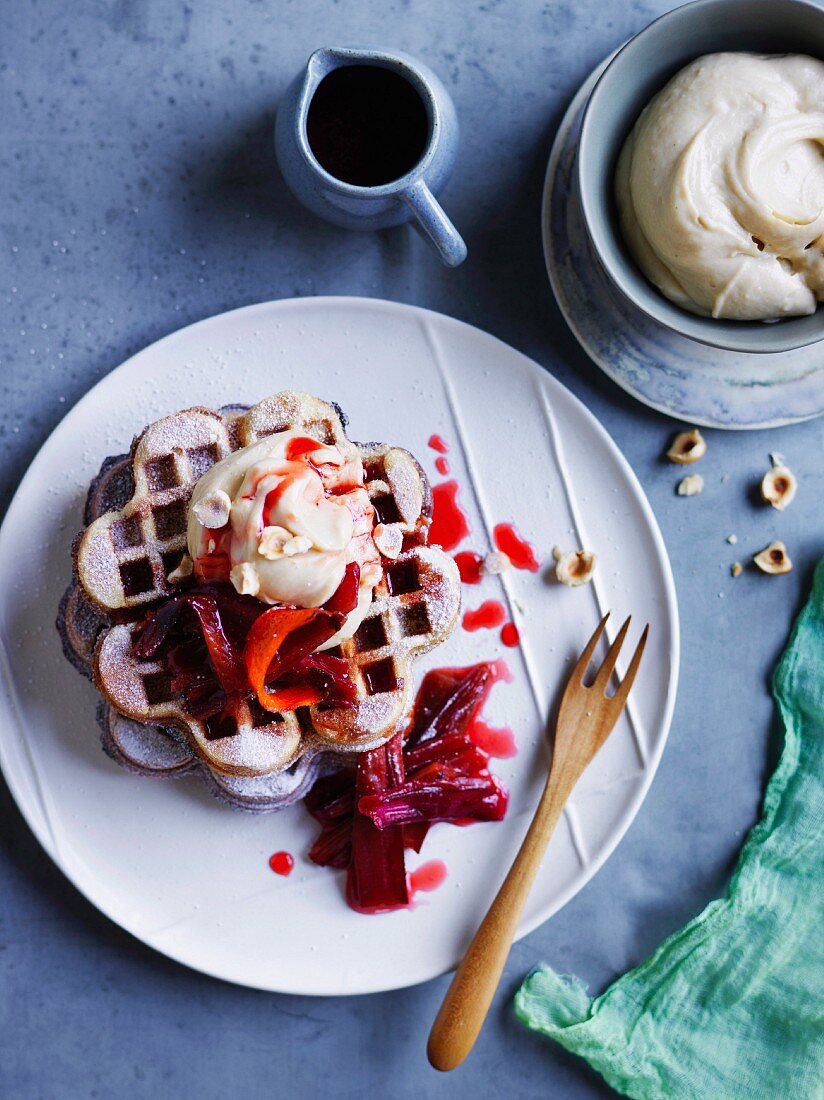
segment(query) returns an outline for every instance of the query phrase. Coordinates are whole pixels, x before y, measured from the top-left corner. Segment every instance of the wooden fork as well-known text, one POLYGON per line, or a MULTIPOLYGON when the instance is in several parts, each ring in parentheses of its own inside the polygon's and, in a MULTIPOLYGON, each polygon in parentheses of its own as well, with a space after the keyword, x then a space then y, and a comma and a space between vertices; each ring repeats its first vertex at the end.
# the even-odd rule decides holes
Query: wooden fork
POLYGON ((649 629, 647 624, 624 677, 612 696, 605 695, 630 624, 630 617, 625 621, 590 686, 584 685, 584 675, 607 622, 609 612, 599 624, 570 675, 558 712, 551 766, 545 788, 527 833, 507 876, 472 941, 452 981, 430 1033, 427 1052, 432 1067, 445 1072, 458 1066, 469 1054, 482 1027, 508 955, 520 915, 558 819, 577 781, 610 733, 624 707, 642 657, 649 629))

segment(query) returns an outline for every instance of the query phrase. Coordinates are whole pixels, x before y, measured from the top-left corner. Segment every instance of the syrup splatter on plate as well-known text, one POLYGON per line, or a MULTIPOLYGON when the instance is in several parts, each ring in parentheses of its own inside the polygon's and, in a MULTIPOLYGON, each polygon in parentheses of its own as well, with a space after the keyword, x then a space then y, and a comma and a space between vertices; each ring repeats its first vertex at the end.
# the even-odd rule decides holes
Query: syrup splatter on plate
POLYGON ((547 866, 530 899, 519 933, 546 919, 579 890, 619 842, 645 795, 664 746, 674 697, 678 659, 677 612, 668 561, 647 501, 625 460, 592 415, 548 373, 507 345, 460 322, 416 308, 373 300, 324 298, 262 304, 213 318, 163 339, 108 375, 70 411, 31 464, 0 532, 0 635, 4 658, 0 712, 0 762, 15 799, 43 846, 80 890, 105 913, 143 941, 188 966, 256 988, 317 995, 365 993, 426 981, 454 966, 517 848, 540 791, 548 760, 545 716, 570 664, 607 606, 619 623, 626 612, 651 623, 656 643, 648 651, 629 710, 584 778, 553 838, 547 866), (600 559, 593 584, 573 591, 546 578, 546 570, 512 569, 463 587, 466 609, 497 599, 520 634, 520 645, 507 649, 499 630, 462 630, 416 665, 416 680, 431 668, 468 665, 505 656, 514 679, 493 689, 483 720, 493 729, 512 728, 518 752, 495 759, 493 772, 510 791, 505 820, 459 828, 435 825, 409 868, 438 859, 449 869, 446 879, 412 908, 367 918, 347 908, 341 875, 312 865, 306 856, 318 829, 300 804, 276 816, 240 814, 211 799, 185 778, 174 784, 131 776, 102 756, 94 717, 95 692, 64 660, 53 624, 88 483, 106 455, 127 452, 134 433, 159 416, 192 404, 248 403, 289 386, 304 388, 341 403, 355 439, 382 438, 412 450, 436 486, 452 482, 467 525, 453 524, 454 554, 496 551, 494 525, 510 522, 544 563, 555 544, 592 546, 600 559), (501 431, 515 430, 533 461, 509 477, 489 441, 488 409, 501 410, 501 431), (40 531, 27 564, 29 583, 19 586, 19 530, 40 531), (436 433, 448 444, 449 476, 439 475, 428 440, 436 433), (291 853, 295 864, 288 877, 271 874, 266 861, 275 850, 291 853))

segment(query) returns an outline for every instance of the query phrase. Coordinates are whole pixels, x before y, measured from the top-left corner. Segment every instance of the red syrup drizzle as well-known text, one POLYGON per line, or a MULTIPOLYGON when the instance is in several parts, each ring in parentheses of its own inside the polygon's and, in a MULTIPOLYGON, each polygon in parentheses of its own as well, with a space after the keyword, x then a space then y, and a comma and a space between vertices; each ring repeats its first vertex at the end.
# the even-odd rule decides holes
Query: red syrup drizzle
POLYGON ((477 609, 465 611, 462 624, 467 631, 473 632, 480 629, 498 627, 506 621, 506 609, 500 601, 494 600, 486 600, 477 609))
POLYGON ((517 754, 517 747, 512 729, 508 727, 495 728, 490 726, 481 718, 475 718, 469 728, 468 733, 471 741, 491 757, 502 758, 511 758, 517 754))
POLYGON ((456 547, 470 532, 468 517, 458 502, 459 487, 455 479, 433 486, 433 517, 429 532, 429 542, 449 551, 456 547))
POLYGON ((428 892, 433 891, 443 883, 447 876, 447 868, 445 863, 438 859, 433 859, 421 865, 408 875, 408 889, 411 899, 419 891, 428 892))
POLYGON ((291 872, 294 866, 294 859, 292 855, 285 851, 278 851, 271 856, 268 862, 271 870, 275 873, 282 876, 288 876, 291 872))
POLYGON ((508 622, 501 628, 500 636, 502 643, 507 646, 513 648, 518 646, 520 642, 520 634, 518 628, 514 623, 508 622))
POLYGON ((436 471, 443 476, 447 476, 450 471, 448 460, 442 455, 435 460, 436 471))
POLYGON ((480 583, 482 575, 481 569, 483 562, 483 558, 478 554, 472 551, 462 551, 454 556, 454 560, 458 568, 462 583, 468 584, 476 584, 480 583))
POLYGON ((533 572, 538 572, 540 568, 540 563, 537 557, 534 546, 522 537, 511 523, 502 523, 495 526, 493 533, 494 540, 498 549, 509 557, 514 567, 533 572))
POLYGON ((445 455, 449 450, 449 446, 439 434, 432 434, 428 441, 428 446, 442 455, 445 455))

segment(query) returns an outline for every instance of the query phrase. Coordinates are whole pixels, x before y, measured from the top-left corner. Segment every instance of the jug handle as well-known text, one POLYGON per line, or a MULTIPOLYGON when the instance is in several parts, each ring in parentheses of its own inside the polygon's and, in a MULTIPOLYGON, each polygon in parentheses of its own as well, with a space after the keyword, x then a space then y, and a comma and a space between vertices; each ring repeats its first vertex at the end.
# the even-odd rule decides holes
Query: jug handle
POLYGON ((464 261, 467 255, 466 244, 423 180, 418 180, 402 193, 401 197, 411 210, 416 218, 418 226, 430 240, 437 250, 443 262, 450 267, 456 267, 464 261))

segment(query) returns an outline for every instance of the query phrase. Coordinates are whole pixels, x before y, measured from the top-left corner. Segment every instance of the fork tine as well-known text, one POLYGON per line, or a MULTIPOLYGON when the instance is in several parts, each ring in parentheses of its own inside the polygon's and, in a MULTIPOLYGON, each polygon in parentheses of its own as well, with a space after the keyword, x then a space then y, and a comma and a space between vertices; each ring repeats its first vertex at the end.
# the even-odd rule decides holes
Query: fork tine
POLYGON ((611 645, 609 650, 596 676, 593 686, 605 692, 608 685, 631 621, 631 616, 628 616, 611 645))
POLYGON ((626 673, 611 701, 619 710, 623 708, 639 667, 649 632, 649 623, 644 629, 639 642, 626 673))
POLYGON ((570 685, 583 682, 583 678, 610 614, 608 611, 601 620, 573 669, 568 682, 570 685))

